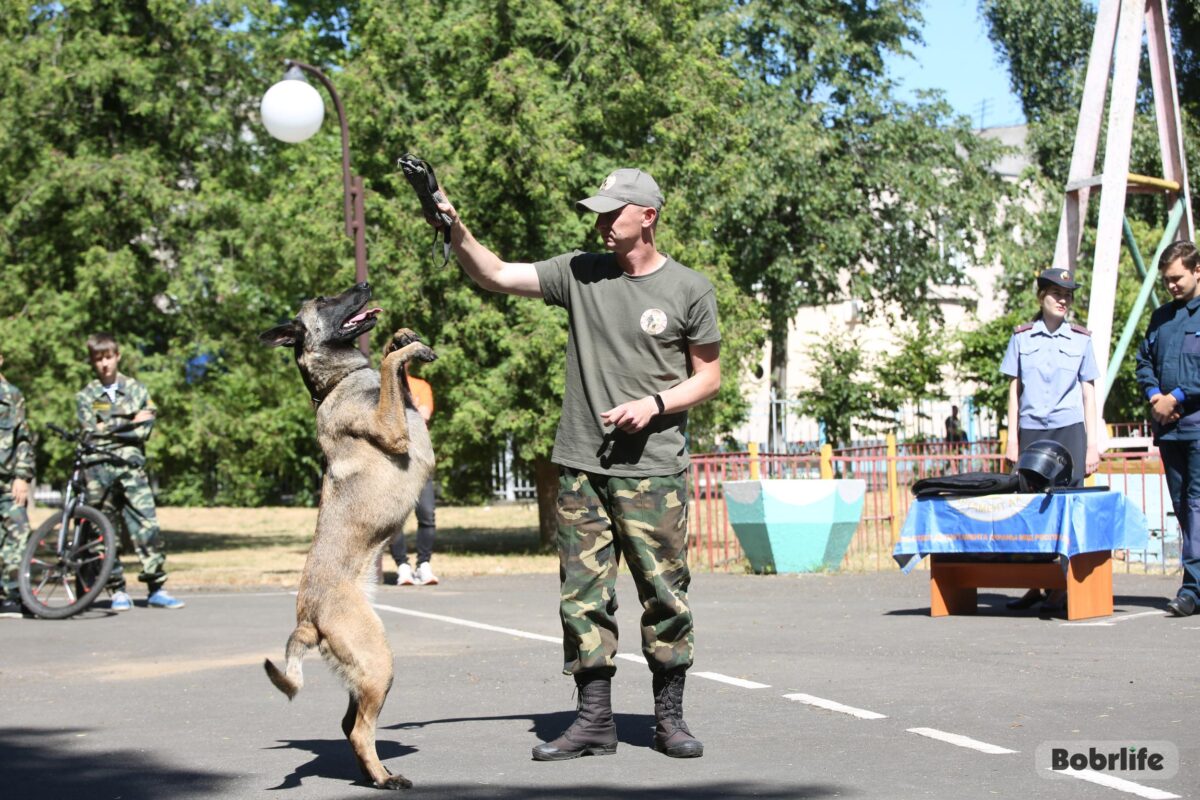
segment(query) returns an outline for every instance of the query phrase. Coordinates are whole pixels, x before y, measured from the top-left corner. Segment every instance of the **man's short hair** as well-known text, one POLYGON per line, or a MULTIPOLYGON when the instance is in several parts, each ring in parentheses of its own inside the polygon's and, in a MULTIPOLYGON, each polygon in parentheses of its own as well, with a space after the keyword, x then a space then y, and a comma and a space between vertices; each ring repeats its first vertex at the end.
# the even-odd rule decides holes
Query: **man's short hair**
POLYGON ((89 358, 115 353, 119 354, 120 351, 119 346, 114 336, 109 332, 98 332, 89 336, 86 343, 89 358))
POLYGON ((1185 240, 1180 240, 1172 243, 1164 250, 1158 265, 1159 271, 1164 270, 1177 260, 1182 260, 1184 267, 1190 271, 1196 271, 1200 266, 1200 253, 1193 242, 1185 240))

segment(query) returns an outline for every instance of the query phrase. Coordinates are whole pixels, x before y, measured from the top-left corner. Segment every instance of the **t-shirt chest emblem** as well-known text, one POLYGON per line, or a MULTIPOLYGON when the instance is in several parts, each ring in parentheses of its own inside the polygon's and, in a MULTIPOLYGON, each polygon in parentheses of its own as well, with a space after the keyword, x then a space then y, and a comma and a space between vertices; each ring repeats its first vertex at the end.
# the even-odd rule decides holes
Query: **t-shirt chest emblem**
POLYGON ((657 335, 661 333, 666 329, 667 323, 667 315, 662 309, 652 308, 643 312, 640 319, 640 326, 643 331, 650 335, 657 335))

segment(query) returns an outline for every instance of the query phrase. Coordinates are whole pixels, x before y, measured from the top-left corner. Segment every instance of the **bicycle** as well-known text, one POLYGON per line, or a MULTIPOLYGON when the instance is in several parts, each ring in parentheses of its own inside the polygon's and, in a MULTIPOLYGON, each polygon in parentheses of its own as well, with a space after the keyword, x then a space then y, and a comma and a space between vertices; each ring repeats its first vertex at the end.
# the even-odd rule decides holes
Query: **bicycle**
POLYGON ((100 510, 84 504, 85 488, 84 469, 86 457, 100 455, 104 461, 125 465, 130 463, 112 452, 93 446, 83 433, 72 434, 50 423, 49 429, 65 440, 75 443, 74 463, 63 497, 62 511, 48 519, 31 534, 20 563, 19 574, 20 593, 24 604, 38 617, 44 619, 66 619, 88 608, 105 587, 117 560, 116 534, 112 522, 100 510))

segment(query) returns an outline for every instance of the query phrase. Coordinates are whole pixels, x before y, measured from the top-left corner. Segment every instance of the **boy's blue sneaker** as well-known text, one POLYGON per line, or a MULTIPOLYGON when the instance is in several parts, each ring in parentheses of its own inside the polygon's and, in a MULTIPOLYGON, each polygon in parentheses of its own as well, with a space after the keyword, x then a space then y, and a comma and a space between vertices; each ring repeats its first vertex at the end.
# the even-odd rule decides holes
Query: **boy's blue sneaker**
POLYGON ((129 595, 123 591, 117 591, 112 594, 110 609, 115 612, 121 612, 130 610, 133 604, 129 595))
POLYGON ((163 589, 159 589, 148 596, 147 603, 148 607, 154 608, 173 609, 178 609, 185 606, 184 602, 170 595, 163 589))

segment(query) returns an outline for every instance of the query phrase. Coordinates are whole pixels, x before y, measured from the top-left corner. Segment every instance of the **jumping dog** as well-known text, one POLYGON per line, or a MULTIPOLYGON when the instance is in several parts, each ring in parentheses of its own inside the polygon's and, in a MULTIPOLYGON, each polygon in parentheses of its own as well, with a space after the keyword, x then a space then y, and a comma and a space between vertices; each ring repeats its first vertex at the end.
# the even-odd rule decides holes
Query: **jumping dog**
POLYGON ((412 404, 403 367, 409 360, 434 361, 435 353, 406 328, 395 332, 377 373, 355 345, 356 337, 373 328, 381 309, 366 307, 372 294, 368 283, 359 283, 340 295, 307 300, 292 320, 262 333, 260 339, 266 345, 292 347, 300 373, 315 405, 318 443, 326 459, 316 531, 300 580, 297 601, 297 624, 285 645, 286 664, 283 672, 268 659, 263 663, 271 682, 291 700, 303 685, 302 657, 315 646, 349 688, 349 705, 341 724, 363 773, 376 787, 390 789, 410 788, 412 783, 400 774, 391 775, 378 759, 375 740, 377 720, 393 680, 393 655, 381 621, 371 604, 376 578, 376 564, 391 535, 411 511, 435 464, 427 428, 412 404))

